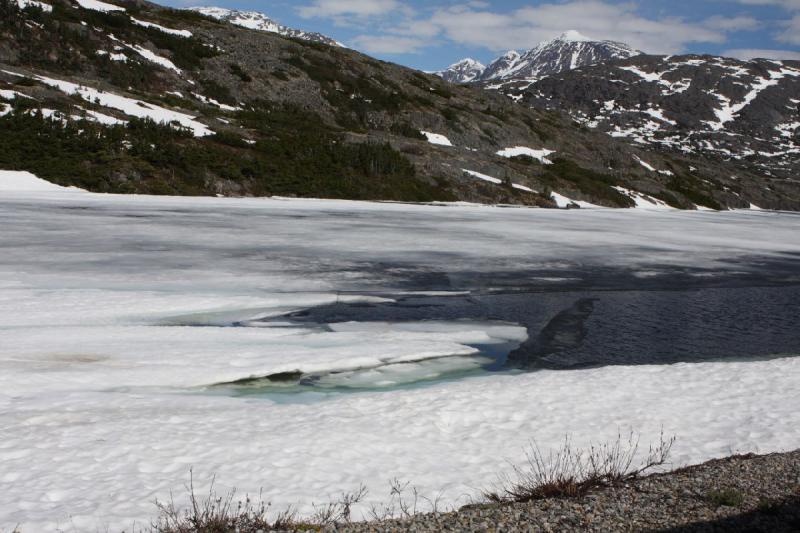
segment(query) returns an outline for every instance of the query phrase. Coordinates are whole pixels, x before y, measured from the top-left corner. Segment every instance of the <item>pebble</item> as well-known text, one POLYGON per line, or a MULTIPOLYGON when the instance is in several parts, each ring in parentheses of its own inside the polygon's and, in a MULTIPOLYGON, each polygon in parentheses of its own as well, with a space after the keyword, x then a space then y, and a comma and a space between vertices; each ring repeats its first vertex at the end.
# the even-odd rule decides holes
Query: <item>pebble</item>
POLYGON ((386 533, 411 531, 422 533, 448 531, 471 532, 655 531, 688 527, 690 531, 746 531, 777 533, 800 531, 800 450, 792 452, 757 456, 753 455, 729 457, 668 473, 652 475, 624 485, 602 488, 580 498, 539 500, 522 504, 496 504, 462 509, 456 512, 418 515, 407 519, 344 524, 328 527, 323 531, 355 533, 376 532, 386 533), (722 489, 738 492, 743 498, 740 506, 719 505, 710 495, 722 489))

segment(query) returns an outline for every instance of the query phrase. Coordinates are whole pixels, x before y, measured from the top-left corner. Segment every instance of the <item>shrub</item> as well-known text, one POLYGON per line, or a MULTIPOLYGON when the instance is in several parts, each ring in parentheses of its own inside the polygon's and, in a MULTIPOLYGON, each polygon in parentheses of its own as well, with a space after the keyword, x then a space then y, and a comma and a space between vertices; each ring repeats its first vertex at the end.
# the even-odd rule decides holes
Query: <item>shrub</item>
POLYGON ((394 134, 413 139, 420 140, 426 140, 427 138, 422 134, 420 130, 412 126, 408 123, 405 122, 393 123, 390 130, 394 134))
POLYGON ((553 185, 558 181, 566 181, 571 183, 582 192, 593 197, 600 198, 620 207, 634 207, 636 202, 629 197, 612 188, 612 186, 621 184, 619 180, 612 176, 581 167, 573 161, 563 158, 555 158, 552 165, 547 165, 544 174, 541 178, 547 185, 553 185))
POLYGON ((213 478, 207 495, 203 497, 197 495, 194 487, 192 471, 186 489, 190 505, 182 511, 171 498, 169 502, 155 502, 159 512, 157 520, 151 524, 152 530, 162 533, 264 533, 270 531, 305 530, 320 530, 326 527, 351 522, 352 507, 361 502, 368 492, 362 484, 356 491, 342 494, 338 500, 324 505, 313 505, 315 511, 308 520, 298 521, 294 510, 290 508, 278 513, 274 519, 269 519, 270 507, 260 496, 256 501, 247 496, 243 499, 236 500, 236 491, 233 489, 221 496, 215 491, 213 478))
POLYGON ((252 81, 252 77, 245 71, 243 69, 240 65, 232 62, 229 66, 229 69, 231 73, 239 78, 242 82, 248 83, 252 81))
POLYGON ((656 467, 666 464, 675 438, 665 439, 662 431, 658 445, 651 445, 646 459, 634 469, 633 465, 639 446, 639 438, 632 432, 625 441, 620 434, 614 443, 592 446, 587 450, 577 450, 573 448, 570 438, 566 437, 563 446, 558 450, 544 454, 534 441, 526 453, 527 463, 522 467, 513 465, 513 475, 501 477, 499 489, 483 493, 487 500, 497 503, 524 502, 555 497, 574 497, 583 495, 595 488, 631 480, 656 467))
POLYGON ((740 507, 744 502, 744 495, 736 489, 729 488, 727 489, 721 489, 709 491, 706 496, 706 499, 713 505, 717 507, 725 506, 732 507, 740 507))

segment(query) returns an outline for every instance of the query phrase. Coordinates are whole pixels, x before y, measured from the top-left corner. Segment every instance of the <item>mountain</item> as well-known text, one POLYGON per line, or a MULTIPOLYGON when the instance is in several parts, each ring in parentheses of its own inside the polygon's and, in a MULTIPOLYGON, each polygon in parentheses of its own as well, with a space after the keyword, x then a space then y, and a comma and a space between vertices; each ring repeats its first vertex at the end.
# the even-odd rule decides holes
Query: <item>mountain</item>
POLYGON ((642 56, 563 73, 515 88, 507 87, 504 92, 527 107, 565 112, 590 129, 670 154, 702 154, 709 159, 736 163, 740 167, 765 176, 765 186, 786 190, 797 178, 800 155, 800 62, 763 60, 744 61, 714 56, 642 56))
POLYGON ((275 33, 288 37, 335 46, 345 46, 333 39, 318 33, 304 31, 287 27, 282 25, 260 12, 246 11, 216 7, 193 7, 188 9, 216 19, 250 29, 275 33))
POLYGON ((473 60, 464 60, 439 73, 445 80, 463 83, 478 81, 487 82, 526 80, 536 79, 586 66, 635 56, 642 53, 622 43, 611 41, 596 41, 584 36, 576 31, 568 31, 555 39, 541 43, 536 47, 523 53, 512 50, 494 60, 488 66, 481 69, 479 63, 472 65, 468 63, 473 60), (467 75, 460 75, 466 69, 467 75))
MULTIPOLYGON (((800 209, 800 184, 789 179, 777 184, 748 161, 692 150, 672 150, 658 143, 639 143, 579 120, 581 107, 607 102, 602 84, 619 78, 639 94, 654 94, 634 71, 596 71, 605 81, 586 78, 589 67, 558 75, 570 89, 562 95, 557 87, 505 84, 501 90, 451 84, 436 76, 378 60, 349 49, 247 28, 194 11, 166 8, 140 0, 108 2, 97 0, 0 0, 0 170, 29 171, 50 182, 99 192, 184 195, 283 196, 405 201, 462 201, 555 207, 594 204, 612 207, 747 208, 752 204, 765 208, 800 209), (587 101, 581 94, 585 85, 595 92, 587 101), (507 96, 524 100, 528 105, 518 105, 507 96)), ((766 99, 798 98, 787 83, 792 65, 759 63, 761 81, 742 76, 713 100, 730 97, 732 115, 737 116, 766 99), (735 82, 769 85, 749 101, 735 82)), ((647 78, 655 76, 644 63, 635 63, 647 78)), ((632 108, 621 92, 619 105, 632 108)))
POLYGON ((471 58, 467 58, 451 65, 445 70, 434 73, 441 77, 446 81, 452 83, 468 83, 478 80, 485 70, 486 66, 471 58))

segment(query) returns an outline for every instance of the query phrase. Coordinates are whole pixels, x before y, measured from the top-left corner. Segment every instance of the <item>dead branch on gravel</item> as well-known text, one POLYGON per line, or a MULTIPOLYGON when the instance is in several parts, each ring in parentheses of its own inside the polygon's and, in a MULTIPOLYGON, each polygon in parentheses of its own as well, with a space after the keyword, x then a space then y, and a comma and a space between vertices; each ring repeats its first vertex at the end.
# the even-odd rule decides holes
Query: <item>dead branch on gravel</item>
POLYGON ((489 502, 500 503, 522 502, 557 497, 574 497, 583 495, 597 487, 629 481, 655 468, 666 464, 676 437, 666 439, 662 429, 658 444, 650 446, 647 456, 637 467, 633 467, 639 448, 639 436, 632 431, 626 440, 620 433, 615 442, 589 446, 588 450, 574 449, 570 437, 566 436, 563 446, 556 451, 550 450, 545 455, 534 440, 526 453, 526 464, 522 466, 512 465, 513 474, 500 477, 497 490, 483 492, 489 502))
POLYGON ((395 478, 390 481, 390 491, 388 504, 372 505, 367 514, 370 520, 376 522, 383 522, 389 520, 411 518, 420 514, 436 514, 440 513, 441 493, 432 498, 422 496, 416 486, 412 486, 408 483, 395 478), (419 507, 424 503, 423 508, 419 507))
POLYGON ((310 517, 298 520, 296 511, 291 507, 269 518, 271 504, 265 503, 260 494, 256 501, 247 496, 243 499, 236 499, 236 490, 232 489, 221 496, 215 491, 215 481, 213 477, 207 495, 198 495, 195 489, 192 470, 186 488, 190 504, 184 509, 175 504, 172 493, 168 502, 155 501, 160 513, 158 519, 150 525, 151 531, 161 533, 260 533, 272 531, 301 530, 320 530, 328 526, 351 522, 352 508, 363 500, 367 493, 366 487, 362 485, 354 492, 345 492, 334 502, 323 505, 312 504, 315 511, 310 517))
POLYGON ((281 512, 272 521, 268 517, 270 505, 260 498, 257 502, 246 496, 244 500, 235 500, 236 490, 232 489, 221 496, 217 495, 213 477, 207 495, 203 497, 198 496, 195 490, 192 471, 190 469, 190 480, 186 488, 189 498, 189 507, 181 511, 175 503, 171 493, 169 502, 155 502, 159 510, 159 517, 151 526, 151 530, 163 533, 220 533, 234 531, 242 533, 253 533, 288 529, 294 522, 295 512, 291 509, 281 512))

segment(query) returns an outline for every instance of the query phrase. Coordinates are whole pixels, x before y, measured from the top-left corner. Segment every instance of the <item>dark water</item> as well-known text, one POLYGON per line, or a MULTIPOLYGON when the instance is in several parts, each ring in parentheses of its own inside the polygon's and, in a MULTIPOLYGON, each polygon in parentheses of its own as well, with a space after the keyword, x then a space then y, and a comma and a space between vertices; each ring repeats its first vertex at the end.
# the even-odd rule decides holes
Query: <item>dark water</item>
MULTIPOLYGON (((389 292, 379 294, 396 300, 388 303, 340 303, 307 309, 276 319, 311 326, 352 321, 358 322, 453 321, 462 320, 513 323, 527 328, 529 339, 521 344, 482 345, 477 367, 444 369, 416 379, 413 372, 407 380, 388 381, 387 388, 455 379, 493 372, 521 372, 549 369, 563 370, 611 365, 665 364, 719 360, 743 360, 800 354, 800 278, 795 260, 765 262, 753 260, 736 269, 717 272, 676 270, 661 266, 644 273, 610 269, 561 269, 550 272, 514 272, 449 275, 423 272, 408 277, 409 287, 418 290, 467 290, 470 294, 447 296, 411 296, 389 292)), ((362 390, 376 387, 361 383, 349 386, 323 375, 311 376, 294 375, 236 384, 240 391, 250 393, 316 390, 362 390)))

